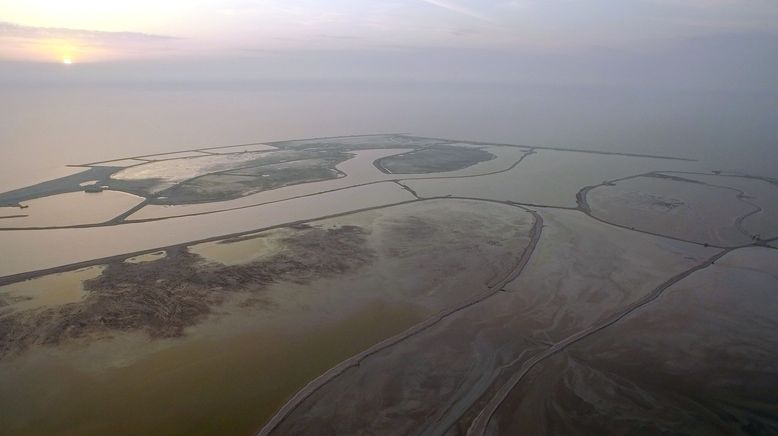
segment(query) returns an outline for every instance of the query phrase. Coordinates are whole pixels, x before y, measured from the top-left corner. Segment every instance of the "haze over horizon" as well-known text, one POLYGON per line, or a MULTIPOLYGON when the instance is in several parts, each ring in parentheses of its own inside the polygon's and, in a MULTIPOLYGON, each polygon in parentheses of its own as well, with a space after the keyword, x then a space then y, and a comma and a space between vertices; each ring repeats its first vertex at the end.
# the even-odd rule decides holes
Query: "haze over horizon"
POLYGON ((683 0, 599 1, 467 0, 320 1, 240 0, 176 1, 31 1, 11 0, 0 5, 0 81, 52 80, 126 80, 141 77, 148 79, 207 80, 316 79, 529 81, 550 83, 634 85, 644 79, 675 86, 718 86, 774 89, 778 49, 778 3, 760 0, 683 0), (63 66, 75 70, 62 73, 63 66))
POLYGON ((690 157, 703 156, 724 167, 769 173, 778 140, 778 3, 760 0, 520 1, 423 0, 353 1, 208 0, 204 1, 9 1, 0 4, 0 87, 7 103, 0 113, 7 121, 0 137, 8 146, 0 152, 8 167, 3 176, 5 186, 14 186, 21 167, 31 174, 40 166, 53 167, 78 161, 83 154, 126 155, 128 150, 174 150, 199 146, 356 133, 401 132, 538 145, 649 152, 690 157))
POLYGON ((0 418, 0 435, 170 435, 259 436, 369 434, 589 436, 617 434, 778 435, 778 96, 778 0, 1 0, 0 5, 0 418))

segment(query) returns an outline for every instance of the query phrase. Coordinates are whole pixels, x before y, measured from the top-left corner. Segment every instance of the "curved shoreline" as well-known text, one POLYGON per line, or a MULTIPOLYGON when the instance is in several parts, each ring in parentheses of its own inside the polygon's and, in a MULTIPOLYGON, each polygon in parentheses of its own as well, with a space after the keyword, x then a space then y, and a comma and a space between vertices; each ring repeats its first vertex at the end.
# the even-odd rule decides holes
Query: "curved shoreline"
MULTIPOLYGON (((180 218, 213 214, 257 207, 295 199, 304 198, 360 187, 383 183, 399 183, 410 180, 431 180, 450 179, 469 178, 493 175, 509 171, 515 168, 527 157, 536 152, 531 149, 526 152, 516 161, 506 168, 483 173, 455 176, 441 176, 397 178, 377 180, 314 192, 285 198, 214 210, 153 218, 133 219, 126 219, 131 215, 151 203, 148 199, 132 208, 109 220, 99 223, 81 224, 61 226, 0 227, 0 231, 55 230, 85 228, 106 227, 119 225, 158 221, 180 218)), ((407 153, 403 151, 396 154, 407 153)))
POLYGON ((530 242, 522 254, 517 265, 502 280, 491 286, 487 285, 488 290, 473 298, 443 311, 399 334, 384 340, 362 352, 345 360, 310 382, 289 399, 262 428, 256 435, 265 436, 269 435, 295 410, 309 397, 350 368, 359 366, 362 361, 383 350, 393 346, 430 328, 444 319, 471 306, 475 305, 489 298, 502 290, 505 285, 516 278, 521 272, 529 261, 542 233, 543 219, 538 213, 520 206, 515 206, 531 214, 535 220, 530 233, 530 242))
POLYGON ((706 268, 722 257, 739 248, 730 248, 722 251, 707 259, 702 263, 675 275, 658 286, 641 299, 627 306, 621 311, 602 322, 580 331, 554 344, 544 351, 527 360, 499 391, 493 396, 491 401, 486 405, 473 421, 467 431, 467 436, 485 436, 489 424, 497 410, 510 393, 529 371, 539 363, 579 341, 597 333, 615 324, 624 318, 650 304, 660 298, 666 289, 678 282, 698 271, 706 268))
MULTIPOLYGON (((390 348, 431 328, 448 317, 484 301, 500 292, 505 285, 520 275, 532 256, 542 233, 543 219, 540 213, 528 208, 546 208, 578 211, 596 221, 619 228, 657 237, 723 250, 699 264, 669 278, 640 298, 599 323, 591 325, 553 344, 524 361, 503 385, 490 390, 494 393, 469 426, 467 435, 485 435, 497 411, 512 391, 536 365, 574 344, 611 326, 660 298, 668 288, 696 272, 705 268, 732 251, 753 246, 778 249, 770 245, 778 236, 768 239, 755 239, 752 243, 729 246, 688 240, 678 237, 638 229, 606 220, 595 216, 587 200, 588 193, 597 188, 640 177, 665 176, 672 173, 727 177, 739 177, 759 180, 778 186, 778 181, 770 178, 744 175, 674 171, 656 171, 609 180, 596 185, 585 186, 576 193, 577 207, 566 207, 450 195, 430 197, 422 197, 403 181, 419 180, 473 178, 508 172, 515 168, 538 149, 626 156, 684 160, 658 156, 589 151, 548 147, 535 147, 465 141, 472 144, 526 148, 524 154, 509 167, 480 174, 398 178, 378 180, 260 203, 188 214, 132 220, 126 218, 149 203, 149 199, 104 223, 50 227, 0 228, 1 231, 65 229, 112 226, 212 214, 255 207, 381 183, 394 183, 412 195, 414 199, 288 222, 266 227, 217 236, 161 247, 157 247, 33 271, 0 277, 0 286, 45 275, 122 260, 129 257, 237 237, 369 211, 433 200, 467 200, 502 204, 518 208, 532 215, 534 220, 530 234, 530 240, 513 268, 501 280, 493 276, 485 285, 485 291, 444 310, 400 333, 385 339, 337 364, 309 382, 289 399, 259 431, 257 435, 270 435, 315 393, 350 369, 379 352, 390 348)), ((689 180, 691 182, 737 192, 736 199, 755 208, 735 218, 734 225, 741 234, 751 236, 742 224, 749 217, 763 212, 762 207, 747 200, 747 193, 734 187, 689 180)), ((282 143, 255 143, 145 155, 156 156, 193 151, 237 147, 244 145, 266 144, 270 145, 282 143)), ((517 359, 501 367, 507 371, 521 361, 517 359)), ((380 135, 352 135, 360 138, 380 135)), ((433 145, 416 148, 420 151, 433 145)), ((340 136, 319 139, 346 138, 340 136)), ((376 160, 372 164, 380 170, 376 160)), ((449 144, 456 140, 444 140, 449 144)))

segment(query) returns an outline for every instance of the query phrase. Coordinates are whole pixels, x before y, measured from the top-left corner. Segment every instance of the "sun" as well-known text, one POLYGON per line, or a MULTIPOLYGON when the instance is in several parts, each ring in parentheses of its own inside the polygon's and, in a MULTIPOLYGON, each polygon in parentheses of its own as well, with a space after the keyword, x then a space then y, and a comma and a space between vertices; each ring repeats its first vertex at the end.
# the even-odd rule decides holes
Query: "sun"
POLYGON ((62 59, 62 63, 66 65, 68 65, 72 64, 72 59, 68 57, 66 57, 62 59))

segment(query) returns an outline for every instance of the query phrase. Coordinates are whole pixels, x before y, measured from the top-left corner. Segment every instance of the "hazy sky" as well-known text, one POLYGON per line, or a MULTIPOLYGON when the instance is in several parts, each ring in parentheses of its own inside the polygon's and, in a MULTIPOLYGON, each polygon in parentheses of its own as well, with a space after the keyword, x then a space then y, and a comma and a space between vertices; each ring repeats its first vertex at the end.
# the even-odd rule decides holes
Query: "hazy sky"
POLYGON ((506 50, 521 49, 547 50, 591 46, 619 48, 636 43, 731 33, 778 32, 778 1, 771 0, 312 0, 3 0, 0 4, 0 60, 86 63, 111 60, 225 57, 250 58, 276 51, 437 49, 441 48, 506 50))
POLYGON ((48 164, 52 167, 78 160, 73 153, 108 157, 132 154, 126 150, 169 150, 261 140, 392 131, 518 143, 651 152, 689 156, 716 156, 722 167, 758 167, 773 176, 778 149, 778 0, 131 0, 0 0, 0 128, 0 178, 16 183, 48 164))

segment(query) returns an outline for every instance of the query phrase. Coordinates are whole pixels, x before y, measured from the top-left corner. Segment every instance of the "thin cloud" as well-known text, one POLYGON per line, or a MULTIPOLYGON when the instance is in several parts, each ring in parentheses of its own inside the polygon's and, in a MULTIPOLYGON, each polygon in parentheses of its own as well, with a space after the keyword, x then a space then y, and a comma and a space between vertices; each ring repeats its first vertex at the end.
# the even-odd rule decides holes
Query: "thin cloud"
POLYGON ((421 0, 422 2, 433 5, 446 10, 480 20, 492 23, 494 20, 460 4, 446 0, 421 0))
POLYGON ((155 41, 179 39, 178 37, 169 36, 136 32, 113 32, 82 29, 58 28, 48 27, 26 26, 8 22, 0 22, 0 37, 26 38, 30 39, 53 38, 72 38, 82 40, 141 41, 155 41))
POLYGON ((118 32, 68 28, 29 26, 0 21, 0 59, 37 60, 49 59, 49 61, 65 59, 78 63, 104 61, 114 59, 149 58, 164 56, 168 57, 172 53, 191 53, 192 40, 168 36, 137 32, 118 32))

